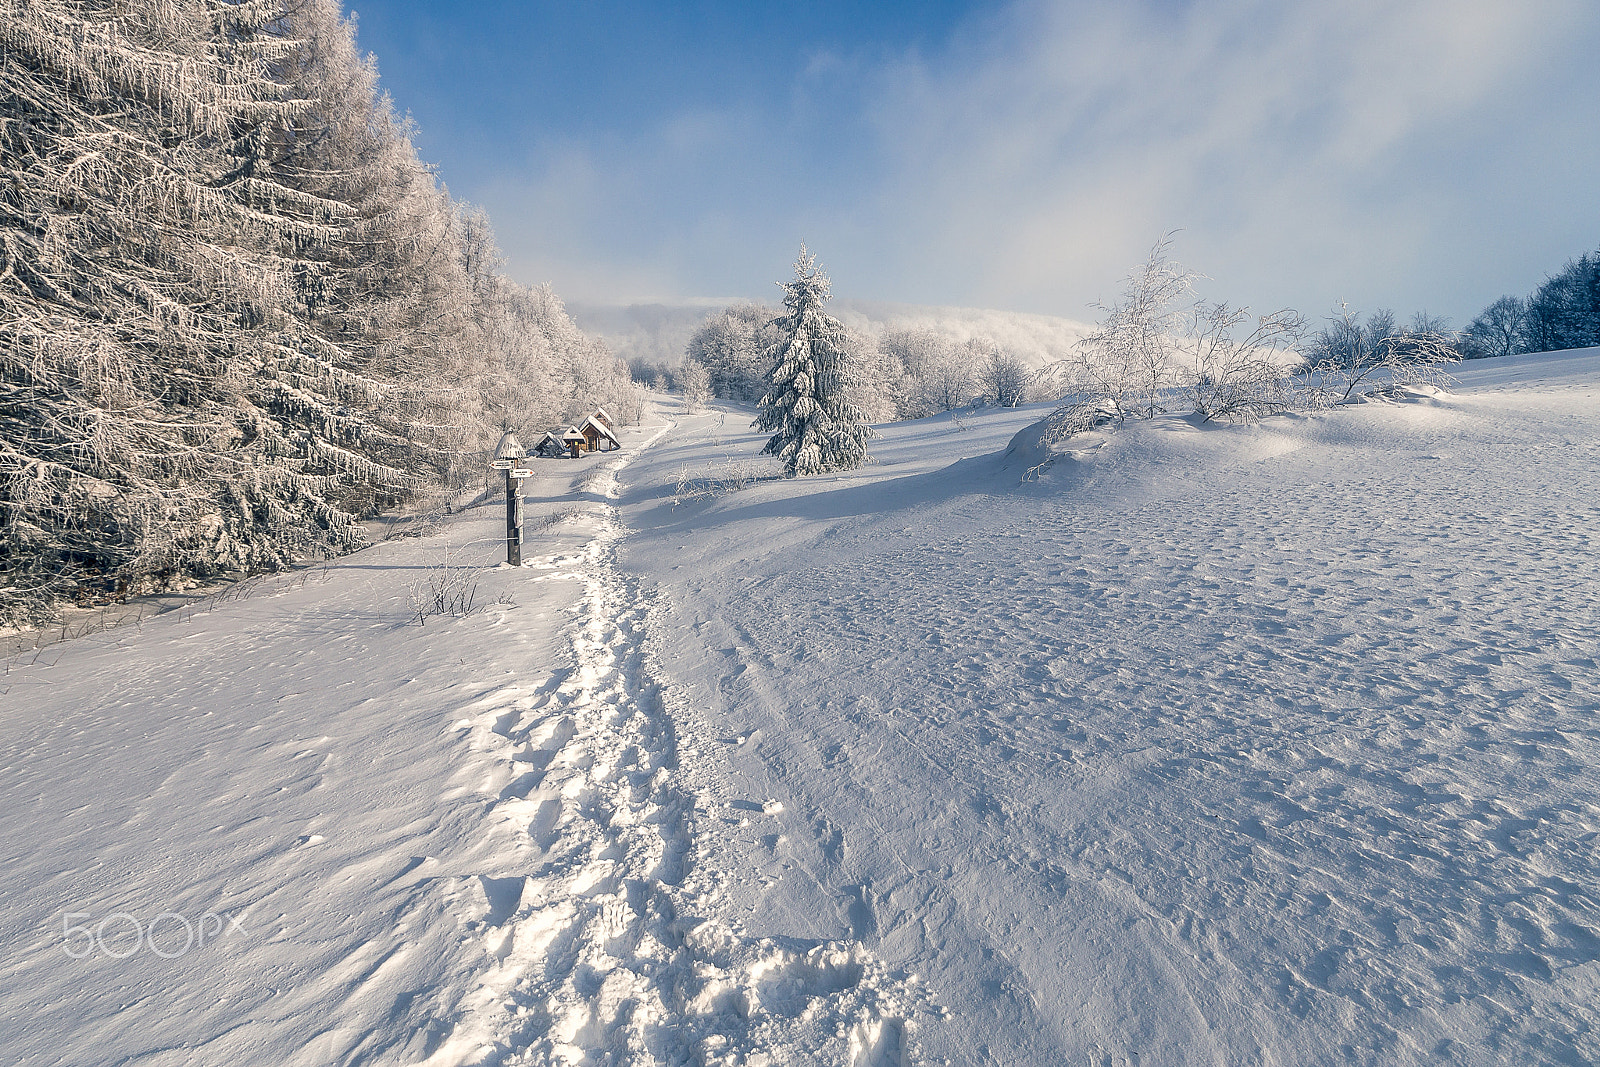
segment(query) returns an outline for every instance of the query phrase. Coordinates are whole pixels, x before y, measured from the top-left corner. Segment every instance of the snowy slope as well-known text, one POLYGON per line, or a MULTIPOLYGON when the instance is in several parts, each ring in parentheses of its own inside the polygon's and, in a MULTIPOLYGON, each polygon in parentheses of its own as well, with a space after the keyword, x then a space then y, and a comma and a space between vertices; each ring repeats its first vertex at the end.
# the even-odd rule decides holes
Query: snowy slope
POLYGON ((667 401, 617 456, 541 464, 525 568, 502 568, 498 507, 472 508, 426 538, 385 543, 305 577, 264 582, 248 596, 10 658, 0 679, 0 1060, 25 1064, 806 1064, 1582 1063, 1600 1061, 1600 760, 1596 538, 1600 525, 1600 350, 1468 364, 1457 394, 1227 429, 1165 419, 1082 440, 1035 479, 1007 443, 1045 408, 883 426, 872 467, 835 477, 765 482, 710 499, 674 500, 681 477, 761 466, 744 411, 684 417, 667 401), (414 622, 410 603, 447 558, 479 587, 473 615, 414 622))
POLYGON ((704 707, 689 728, 719 755, 729 804, 776 799, 783 811, 725 822, 720 865, 741 875, 735 895, 751 930, 857 939, 889 964, 919 973, 951 1015, 920 1026, 925 1053, 957 1063, 1571 1063, 1600 1061, 1600 823, 1595 540, 1600 531, 1600 351, 1467 365, 1461 392, 1423 403, 1367 405, 1245 428, 1198 429, 1177 418, 1121 428, 1027 484, 1006 442, 1041 410, 884 426, 875 466, 835 477, 772 483, 675 508, 663 495, 677 471, 756 449, 736 413, 694 419, 630 473, 624 565, 660 589, 676 621, 662 664, 704 707))
POLYGON ((922 997, 853 946, 744 938, 716 919, 722 874, 702 867, 694 833, 704 802, 681 785, 675 726, 643 642, 652 604, 614 565, 616 471, 667 424, 624 433, 627 450, 615 456, 543 463, 531 489, 527 565, 504 568, 501 506, 476 507, 425 539, 385 543, 305 576, 268 580, 208 611, 175 613, 8 661, 0 685, 4 867, 0 872, 0 1061, 21 1064, 585 1063, 610 1054, 639 1062, 738 1063, 752 1049, 873 1064, 922 997), (415 622, 411 602, 447 561, 477 589, 478 612, 415 622))

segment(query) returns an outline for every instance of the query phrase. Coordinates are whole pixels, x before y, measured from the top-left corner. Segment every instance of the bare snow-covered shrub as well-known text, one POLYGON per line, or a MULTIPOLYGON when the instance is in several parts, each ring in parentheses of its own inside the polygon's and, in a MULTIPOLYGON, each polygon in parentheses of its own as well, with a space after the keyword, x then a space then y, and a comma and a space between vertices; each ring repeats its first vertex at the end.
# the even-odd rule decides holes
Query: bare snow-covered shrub
POLYGON ((1043 422, 1038 444, 1048 447, 1056 445, 1074 436, 1122 420, 1123 413, 1114 401, 1104 397, 1078 396, 1064 400, 1043 422))
POLYGON ((1454 337, 1433 323, 1423 322, 1411 329, 1395 326, 1393 313, 1380 310, 1363 323, 1361 316, 1342 304, 1337 315, 1313 339, 1304 369, 1309 388, 1316 390, 1329 402, 1341 403, 1360 395, 1419 385, 1446 387, 1453 381, 1444 368, 1461 360, 1454 337))
POLYGON ((477 577, 479 569, 452 564, 448 549, 441 562, 428 570, 425 575, 410 585, 408 599, 413 618, 422 626, 430 616, 443 616, 461 618, 471 615, 478 606, 477 595, 478 586, 477 577))
POLYGON ((1180 343, 1188 357, 1178 389, 1202 420, 1254 421, 1294 405, 1294 385, 1281 361, 1285 352, 1291 351, 1304 330, 1304 319, 1297 312, 1285 310, 1257 318, 1241 338, 1235 332, 1252 322, 1248 311, 1219 304, 1199 304, 1189 318, 1189 328, 1180 343))
POLYGON ((1118 421, 1123 417, 1114 402, 1104 398, 1080 393, 1067 398, 1047 417, 1020 430, 1013 438, 1007 450, 1007 458, 1020 460, 1024 465, 1022 481, 1032 481, 1053 465, 1062 444, 1079 435, 1118 421))
POLYGON ((673 506, 717 497, 748 488, 759 481, 779 478, 771 463, 725 456, 721 461, 707 468, 696 470, 686 465, 677 472, 673 496, 673 506))

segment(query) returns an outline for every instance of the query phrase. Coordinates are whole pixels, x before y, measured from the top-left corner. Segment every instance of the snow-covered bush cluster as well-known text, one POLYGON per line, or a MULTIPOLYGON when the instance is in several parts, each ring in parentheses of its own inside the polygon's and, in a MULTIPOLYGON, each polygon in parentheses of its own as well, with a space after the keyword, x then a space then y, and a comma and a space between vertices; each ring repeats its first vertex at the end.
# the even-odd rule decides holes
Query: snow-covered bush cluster
POLYGON ((502 426, 536 425, 597 402, 625 418, 639 400, 623 368, 577 331, 554 295, 503 279, 486 219, 453 203, 415 152, 335 0, 234 3, 223 0, 0 0, 0 578, 0 624, 37 620, 64 598, 88 602, 210 573, 272 570, 307 554, 337 552, 362 543, 361 517, 470 471, 502 426))
POLYGON ((1346 309, 1305 344, 1306 322, 1298 312, 1287 309, 1255 317, 1246 309, 1196 298, 1197 274, 1172 261, 1170 235, 1156 244, 1144 265, 1129 275, 1120 300, 1102 308, 1103 316, 1096 330, 1078 344, 1072 357, 1046 369, 1063 402, 1045 424, 1046 438, 1055 442, 1112 418, 1148 418, 1178 410, 1202 421, 1253 421, 1287 409, 1315 409, 1395 387, 1445 384, 1443 367, 1458 360, 1452 335, 1426 320, 1410 329, 1396 327, 1391 316, 1381 312, 1364 322, 1346 309))
POLYGON ((1311 383, 1324 400, 1338 403, 1364 392, 1393 387, 1447 384, 1444 367, 1461 359, 1455 335, 1425 316, 1418 316, 1410 328, 1396 326, 1391 313, 1381 310, 1363 321, 1361 317, 1342 307, 1338 315, 1313 338, 1306 351, 1305 369, 1314 377, 1311 383))

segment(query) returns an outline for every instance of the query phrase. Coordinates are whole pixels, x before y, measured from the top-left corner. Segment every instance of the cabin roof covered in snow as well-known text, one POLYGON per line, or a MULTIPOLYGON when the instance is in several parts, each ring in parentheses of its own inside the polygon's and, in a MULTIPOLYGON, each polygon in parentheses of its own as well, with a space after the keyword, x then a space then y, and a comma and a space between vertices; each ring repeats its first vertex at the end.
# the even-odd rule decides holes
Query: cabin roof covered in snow
POLYGON ((580 431, 593 428, 601 435, 620 447, 620 442, 607 423, 595 415, 590 415, 580 427, 580 431))

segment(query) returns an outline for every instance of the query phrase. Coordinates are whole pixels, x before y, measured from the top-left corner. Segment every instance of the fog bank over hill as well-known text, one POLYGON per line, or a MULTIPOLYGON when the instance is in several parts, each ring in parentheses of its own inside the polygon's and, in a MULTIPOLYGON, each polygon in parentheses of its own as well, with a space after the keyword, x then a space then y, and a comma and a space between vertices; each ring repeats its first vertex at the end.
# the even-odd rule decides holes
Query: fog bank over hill
MULTIPOLYGON (((836 298, 828 308, 852 330, 876 334, 891 329, 930 329, 945 334, 958 343, 977 337, 988 337, 1035 368, 1066 356, 1072 345, 1092 329, 1089 323, 1048 315, 988 309, 926 306, 836 298)), ((675 366, 681 359, 690 336, 705 321, 739 299, 729 298, 670 304, 603 305, 568 302, 567 309, 584 332, 603 340, 613 353, 625 359, 641 359, 675 366)))

